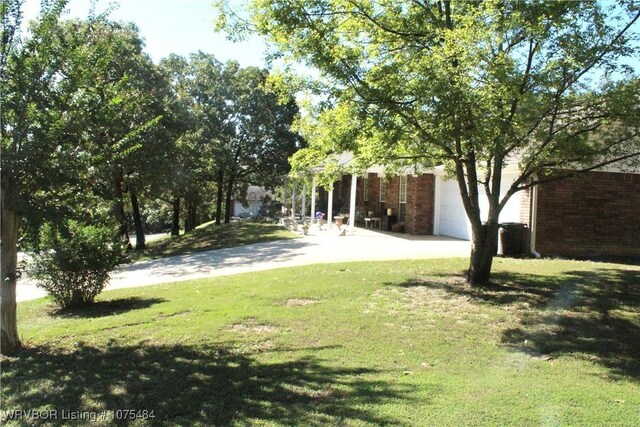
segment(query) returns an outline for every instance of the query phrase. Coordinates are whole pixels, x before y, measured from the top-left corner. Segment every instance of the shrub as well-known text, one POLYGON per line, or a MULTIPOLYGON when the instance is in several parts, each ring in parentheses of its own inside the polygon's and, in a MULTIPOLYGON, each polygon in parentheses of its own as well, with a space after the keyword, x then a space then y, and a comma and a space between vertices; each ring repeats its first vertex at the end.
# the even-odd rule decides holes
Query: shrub
POLYGON ((46 290, 58 304, 65 308, 75 307, 92 303, 97 295, 102 291, 109 281, 109 273, 119 264, 124 261, 124 247, 114 236, 113 229, 108 227, 82 224, 75 221, 67 221, 63 229, 59 229, 47 223, 42 229, 40 235, 40 243, 35 255, 31 272, 32 277, 36 280, 38 285, 46 290))

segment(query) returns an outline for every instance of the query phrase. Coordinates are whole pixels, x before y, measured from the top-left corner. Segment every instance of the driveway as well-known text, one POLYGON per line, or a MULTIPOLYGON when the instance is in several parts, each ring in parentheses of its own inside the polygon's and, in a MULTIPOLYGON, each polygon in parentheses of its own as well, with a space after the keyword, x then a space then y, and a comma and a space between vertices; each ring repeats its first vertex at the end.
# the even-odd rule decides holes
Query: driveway
MULTIPOLYGON (((470 252, 470 242, 439 236, 415 236, 386 233, 357 228, 352 236, 338 236, 336 231, 320 231, 295 239, 262 243, 139 262, 125 266, 120 270, 113 274, 107 290, 220 276, 279 268, 313 264, 360 261, 468 257, 470 252)), ((28 280, 20 280, 17 287, 17 301, 25 301, 41 297, 47 294, 28 280)))

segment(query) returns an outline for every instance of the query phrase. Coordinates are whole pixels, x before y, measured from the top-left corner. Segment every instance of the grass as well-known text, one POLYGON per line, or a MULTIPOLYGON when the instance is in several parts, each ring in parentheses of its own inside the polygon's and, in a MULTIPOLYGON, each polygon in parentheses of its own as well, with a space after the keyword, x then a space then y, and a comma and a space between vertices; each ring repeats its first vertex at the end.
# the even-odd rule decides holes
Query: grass
POLYGON ((640 426, 640 266, 571 261, 496 259, 494 271, 495 284, 485 290, 466 287, 460 276, 467 260, 443 260, 334 264, 320 265, 106 292, 95 306, 78 312, 58 312, 46 299, 19 304, 19 325, 27 350, 2 362, 2 409, 45 409, 94 411, 128 409, 153 411, 156 419, 135 419, 131 425, 347 425, 580 425, 640 426))
POLYGON ((234 222, 217 226, 212 222, 201 225, 191 232, 183 235, 155 241, 147 243, 147 249, 140 253, 135 254, 135 260, 160 258, 238 246, 256 243, 296 238, 297 235, 276 224, 246 220, 234 222))

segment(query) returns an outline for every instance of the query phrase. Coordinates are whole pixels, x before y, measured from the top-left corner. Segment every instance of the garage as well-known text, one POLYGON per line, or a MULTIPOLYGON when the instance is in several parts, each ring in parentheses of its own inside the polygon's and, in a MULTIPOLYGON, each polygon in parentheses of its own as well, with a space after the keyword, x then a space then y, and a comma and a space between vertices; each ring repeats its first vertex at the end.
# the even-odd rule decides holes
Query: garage
POLYGON ((470 226, 462 201, 457 182, 453 180, 446 180, 438 178, 436 186, 436 195, 438 192, 438 186, 440 191, 439 230, 437 234, 467 240, 469 240, 471 235, 470 226))
MULTIPOLYGON (((455 180, 448 180, 438 177, 436 185, 436 206, 439 198, 439 218, 437 222, 439 226, 435 234, 467 240, 471 239, 471 227, 466 215, 457 183, 455 180)), ((500 215, 500 222, 520 222, 520 213, 521 193, 519 192, 510 198, 500 215)), ((486 220, 488 213, 488 206, 483 187, 479 187, 481 214, 482 219, 486 220)), ((504 174, 501 187, 501 195, 506 193, 517 176, 513 174, 504 174)))

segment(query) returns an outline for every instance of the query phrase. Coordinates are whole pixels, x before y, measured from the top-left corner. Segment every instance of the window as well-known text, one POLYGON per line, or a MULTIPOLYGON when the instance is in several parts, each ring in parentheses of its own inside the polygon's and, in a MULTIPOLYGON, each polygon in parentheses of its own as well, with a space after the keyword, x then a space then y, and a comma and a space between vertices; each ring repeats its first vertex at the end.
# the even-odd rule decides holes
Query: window
POLYGON ((369 200, 369 183, 368 174, 365 174, 364 177, 363 182, 364 184, 363 199, 366 202, 370 201, 369 200))
POLYGON ((400 183, 399 202, 402 204, 406 204, 407 192, 407 176, 405 175, 401 175, 400 178, 400 183))
POLYGON ((401 175, 400 178, 399 200, 399 204, 398 221, 400 222, 405 222, 406 212, 407 188, 407 175, 401 175))
POLYGON ((380 203, 385 202, 386 194, 386 184, 384 181, 384 177, 380 177, 379 179, 380 187, 380 203))

